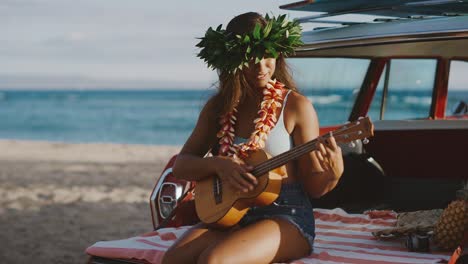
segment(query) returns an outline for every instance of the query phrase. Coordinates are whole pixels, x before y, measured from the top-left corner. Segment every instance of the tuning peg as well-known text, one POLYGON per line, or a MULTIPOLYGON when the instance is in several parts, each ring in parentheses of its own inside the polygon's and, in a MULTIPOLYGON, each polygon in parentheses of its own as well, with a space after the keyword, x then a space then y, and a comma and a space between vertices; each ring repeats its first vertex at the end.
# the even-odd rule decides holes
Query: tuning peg
POLYGON ((355 145, 354 141, 352 141, 347 145, 351 148, 352 148, 356 147, 356 143, 355 145))
POLYGON ((369 143, 369 139, 367 138, 365 138, 362 140, 363 144, 368 144, 369 143))

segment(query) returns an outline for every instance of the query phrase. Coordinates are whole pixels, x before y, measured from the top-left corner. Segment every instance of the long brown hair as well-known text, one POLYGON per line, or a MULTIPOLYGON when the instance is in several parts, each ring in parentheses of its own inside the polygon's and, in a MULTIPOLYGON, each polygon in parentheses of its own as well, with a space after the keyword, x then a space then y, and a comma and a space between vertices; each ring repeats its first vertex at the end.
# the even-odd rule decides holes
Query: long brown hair
MULTIPOLYGON (((218 71, 219 80, 218 87, 218 91, 212 99, 216 112, 222 115, 228 113, 234 108, 238 101, 243 101, 246 96, 251 96, 252 90, 243 72, 238 70, 234 73, 229 73, 225 71, 218 71)), ((248 12, 234 17, 228 24, 225 31, 240 35, 253 31, 257 22, 263 28, 267 23, 264 17, 257 13, 253 12, 248 12)), ((292 78, 289 67, 286 62, 284 57, 281 54, 276 60, 275 74, 272 76, 284 84, 286 89, 297 91, 296 86, 292 78)))

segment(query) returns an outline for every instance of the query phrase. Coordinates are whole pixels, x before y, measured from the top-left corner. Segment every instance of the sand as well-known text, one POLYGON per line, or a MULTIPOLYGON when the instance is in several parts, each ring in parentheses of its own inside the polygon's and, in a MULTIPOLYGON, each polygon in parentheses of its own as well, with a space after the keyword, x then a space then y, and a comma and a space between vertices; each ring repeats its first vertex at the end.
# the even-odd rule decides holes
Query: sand
POLYGON ((84 263, 87 257, 84 251, 87 247, 100 240, 111 240, 125 238, 153 230, 148 200, 156 180, 170 157, 179 151, 181 147, 171 146, 156 146, 105 144, 71 144, 30 141, 0 140, 0 263, 84 263))

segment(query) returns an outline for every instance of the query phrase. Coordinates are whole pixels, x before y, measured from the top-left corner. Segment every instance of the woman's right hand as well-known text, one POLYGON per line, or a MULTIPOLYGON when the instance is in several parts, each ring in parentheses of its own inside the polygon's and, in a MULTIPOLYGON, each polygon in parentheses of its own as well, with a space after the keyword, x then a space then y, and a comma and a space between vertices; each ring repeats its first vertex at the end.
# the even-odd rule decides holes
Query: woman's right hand
POLYGON ((217 156, 215 159, 215 169, 216 173, 220 179, 224 182, 226 182, 236 189, 240 191, 247 192, 253 190, 258 183, 256 177, 249 172, 253 169, 253 166, 247 164, 243 161, 239 159, 235 159, 230 157, 217 156))

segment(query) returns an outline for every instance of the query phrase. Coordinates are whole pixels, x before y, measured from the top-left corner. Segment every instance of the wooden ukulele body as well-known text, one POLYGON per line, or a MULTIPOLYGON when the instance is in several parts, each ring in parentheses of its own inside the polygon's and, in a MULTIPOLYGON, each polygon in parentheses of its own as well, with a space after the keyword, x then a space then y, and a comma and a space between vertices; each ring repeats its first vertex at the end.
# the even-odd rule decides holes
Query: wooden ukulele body
MULTIPOLYGON (((285 166, 281 166, 263 175, 257 176, 258 185, 252 191, 246 192, 242 192, 228 184, 221 182, 216 176, 208 177, 196 183, 195 190, 196 197, 195 204, 197 213, 201 221, 214 226, 223 228, 232 226, 238 223, 251 207, 256 206, 264 206, 273 203, 277 198, 281 189, 281 183, 286 174, 285 166)), ((255 166, 269 159, 271 156, 262 150, 257 150, 249 153, 249 157, 243 161, 250 165, 255 166)))

